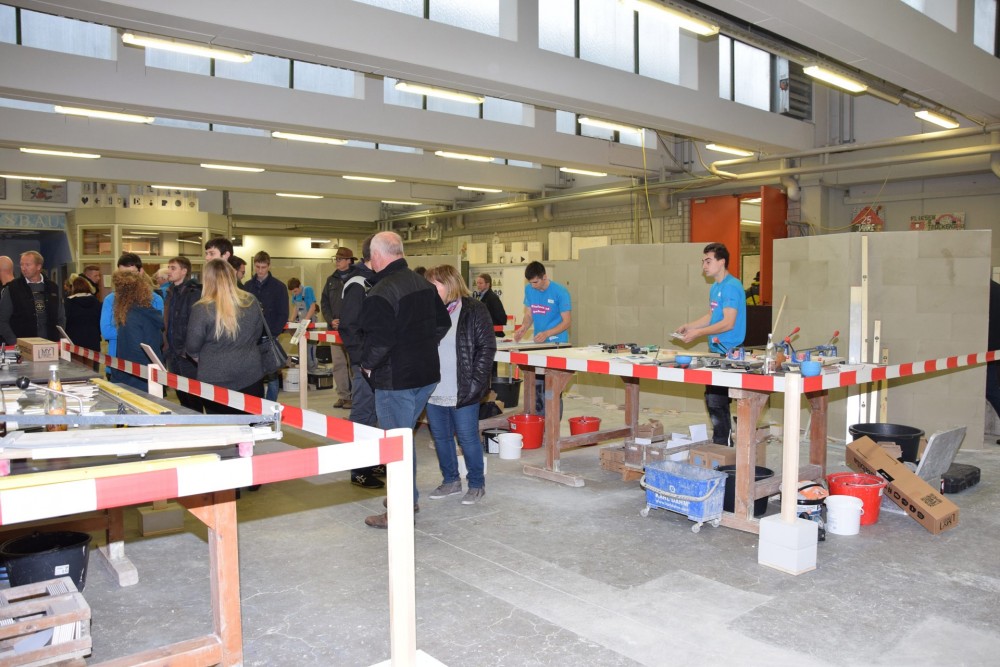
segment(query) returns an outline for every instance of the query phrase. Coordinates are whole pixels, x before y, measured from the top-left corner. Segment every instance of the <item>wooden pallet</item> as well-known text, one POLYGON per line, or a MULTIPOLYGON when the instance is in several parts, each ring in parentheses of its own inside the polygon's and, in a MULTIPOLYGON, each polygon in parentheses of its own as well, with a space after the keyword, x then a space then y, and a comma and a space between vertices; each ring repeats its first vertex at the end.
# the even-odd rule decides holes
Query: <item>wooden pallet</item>
POLYGON ((61 578, 0 590, 0 666, 36 667, 58 664, 81 664, 83 658, 91 653, 90 619, 92 612, 70 577, 61 578))
POLYGON ((643 474, 643 470, 626 465, 625 460, 626 453, 624 445, 604 447, 600 449, 600 464, 602 469, 621 474, 623 481, 632 481, 639 480, 643 474))

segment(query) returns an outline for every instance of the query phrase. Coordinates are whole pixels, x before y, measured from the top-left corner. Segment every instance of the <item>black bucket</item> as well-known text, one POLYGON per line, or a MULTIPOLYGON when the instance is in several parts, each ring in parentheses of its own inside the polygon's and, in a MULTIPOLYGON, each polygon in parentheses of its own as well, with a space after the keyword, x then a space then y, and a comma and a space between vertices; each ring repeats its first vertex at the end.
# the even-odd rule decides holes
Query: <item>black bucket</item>
POLYGON ((493 378, 491 388, 497 394, 497 399, 503 402, 505 409, 519 406, 519 398, 522 380, 502 377, 493 378))
POLYGON ((499 445, 497 439, 499 435, 512 432, 508 429, 504 428, 492 428, 490 429, 486 429, 481 432, 482 442, 484 453, 495 453, 499 453, 499 445), (490 446, 492 440, 494 447, 494 451, 490 452, 490 446))
POLYGON ((849 427, 849 434, 855 439, 866 436, 877 442, 892 442, 900 446, 902 454, 901 460, 916 463, 918 459, 918 455, 920 439, 925 435, 924 431, 911 426, 887 423, 860 423, 849 427))
POLYGON ((60 577, 67 576, 71 578, 79 591, 83 591, 85 585, 91 536, 81 532, 63 531, 59 532, 37 533, 12 539, 0 545, 0 560, 5 561, 11 587, 41 582, 60 577))
MULTIPOLYGON (((734 513, 735 503, 736 465, 725 465, 719 466, 718 471, 726 473, 728 476, 725 487, 724 493, 723 510, 734 513)), ((753 515, 755 518, 761 516, 766 512, 768 501, 767 496, 754 500, 753 515)), ((755 469, 755 481, 760 481, 771 477, 775 474, 772 470, 758 465, 755 469)))

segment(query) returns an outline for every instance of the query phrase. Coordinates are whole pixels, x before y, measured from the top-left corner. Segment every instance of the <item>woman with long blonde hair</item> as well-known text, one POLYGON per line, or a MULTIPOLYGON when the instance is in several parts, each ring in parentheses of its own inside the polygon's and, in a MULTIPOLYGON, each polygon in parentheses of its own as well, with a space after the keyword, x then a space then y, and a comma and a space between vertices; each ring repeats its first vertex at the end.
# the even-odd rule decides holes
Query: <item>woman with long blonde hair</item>
MULTIPOLYGON (((186 353, 198 363, 197 380, 258 397, 263 397, 263 371, 257 344, 263 332, 264 323, 262 310, 256 298, 238 287, 235 271, 225 260, 215 259, 205 263, 202 276, 203 284, 202 298, 194 304, 190 316, 185 343, 186 353)), ((240 412, 233 408, 206 401, 206 411, 215 414, 240 412)))
MULTIPOLYGON (((112 277, 115 294, 115 300, 113 306, 113 318, 118 334, 118 342, 115 357, 147 365, 150 360, 141 346, 144 342, 151 347, 157 355, 161 355, 163 322, 162 313, 152 306, 153 294, 150 282, 141 273, 125 270, 116 270, 112 277)), ((144 390, 148 388, 148 382, 140 377, 110 368, 109 375, 112 381, 144 390)))

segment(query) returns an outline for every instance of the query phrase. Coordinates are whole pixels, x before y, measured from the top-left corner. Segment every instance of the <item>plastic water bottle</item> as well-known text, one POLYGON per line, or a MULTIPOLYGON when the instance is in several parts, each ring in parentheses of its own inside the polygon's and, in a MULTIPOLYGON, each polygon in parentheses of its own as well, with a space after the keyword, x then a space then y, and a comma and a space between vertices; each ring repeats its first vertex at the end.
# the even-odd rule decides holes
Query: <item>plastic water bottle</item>
MULTIPOLYGON (((66 401, 65 396, 50 392, 46 392, 44 407, 47 415, 67 415, 66 401)), ((62 391, 62 385, 58 373, 58 365, 54 364, 49 366, 49 373, 48 388, 57 391, 62 391)), ((67 424, 50 424, 45 427, 45 431, 64 431, 68 429, 67 424)))
POLYGON ((765 351, 764 366, 764 374, 769 375, 773 374, 775 371, 775 349, 772 338, 772 334, 768 333, 768 337, 765 351))

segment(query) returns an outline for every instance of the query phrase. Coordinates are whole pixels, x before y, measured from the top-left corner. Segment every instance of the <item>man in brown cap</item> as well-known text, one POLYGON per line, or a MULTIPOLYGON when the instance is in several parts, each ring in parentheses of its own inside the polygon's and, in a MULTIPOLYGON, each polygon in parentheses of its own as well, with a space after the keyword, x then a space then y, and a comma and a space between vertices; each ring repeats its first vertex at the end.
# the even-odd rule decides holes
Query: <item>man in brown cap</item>
MULTIPOLYGON (((357 260, 350 248, 340 247, 334 257, 335 271, 328 277, 321 296, 321 309, 329 330, 338 330, 345 276, 350 273, 353 262, 357 260)), ((342 346, 334 343, 331 347, 331 361, 333 377, 338 398, 333 405, 334 408, 350 409, 352 405, 350 383, 350 368, 342 346)))

